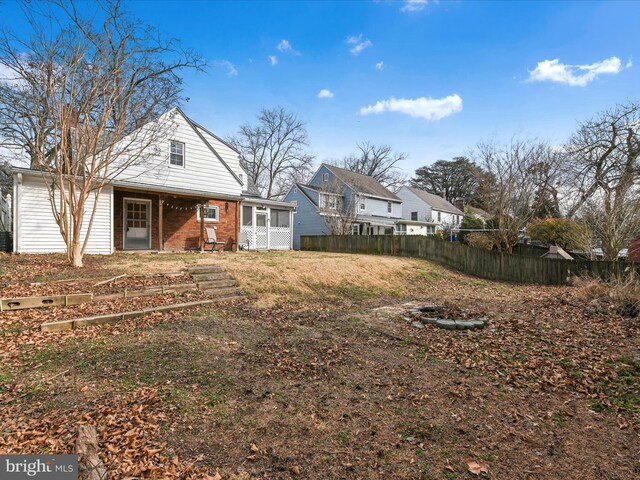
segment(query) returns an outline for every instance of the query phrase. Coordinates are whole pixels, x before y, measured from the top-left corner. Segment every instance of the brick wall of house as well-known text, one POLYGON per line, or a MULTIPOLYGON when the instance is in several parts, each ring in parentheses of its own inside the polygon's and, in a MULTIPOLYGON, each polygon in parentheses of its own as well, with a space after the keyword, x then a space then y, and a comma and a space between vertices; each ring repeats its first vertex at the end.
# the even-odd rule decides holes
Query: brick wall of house
POLYGON ((159 247, 158 214, 158 195, 154 195, 127 191, 114 190, 114 246, 116 250, 123 250, 124 204, 124 198, 147 199, 151 200, 151 249, 156 251, 159 247))
MULTIPOLYGON (((200 203, 201 199, 193 198, 163 196, 164 201, 163 212, 163 229, 164 251, 179 251, 189 249, 198 249, 200 245, 200 224, 197 220, 197 214, 193 207, 200 203)), ((114 244, 117 250, 123 250, 123 198, 140 198, 152 200, 152 249, 159 249, 158 208, 158 196, 147 194, 134 194, 130 192, 116 191, 114 195, 115 224, 114 233, 115 237, 114 244)), ((222 200, 209 200, 208 205, 218 207, 219 215, 219 222, 207 222, 205 226, 215 226, 218 240, 226 243, 225 248, 229 249, 235 245, 236 235, 236 203, 232 201, 226 202, 222 200)))

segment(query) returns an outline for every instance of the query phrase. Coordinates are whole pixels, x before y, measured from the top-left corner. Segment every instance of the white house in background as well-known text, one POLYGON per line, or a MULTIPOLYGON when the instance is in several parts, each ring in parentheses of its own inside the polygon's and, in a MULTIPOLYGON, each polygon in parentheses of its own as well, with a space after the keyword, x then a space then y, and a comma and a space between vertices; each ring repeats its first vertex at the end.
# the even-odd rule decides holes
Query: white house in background
POLYGON ((463 218, 464 213, 446 200, 440 196, 429 193, 423 190, 412 187, 403 186, 396 194, 402 201, 402 216, 403 220, 399 223, 405 224, 406 234, 432 234, 450 228, 459 228, 463 218))

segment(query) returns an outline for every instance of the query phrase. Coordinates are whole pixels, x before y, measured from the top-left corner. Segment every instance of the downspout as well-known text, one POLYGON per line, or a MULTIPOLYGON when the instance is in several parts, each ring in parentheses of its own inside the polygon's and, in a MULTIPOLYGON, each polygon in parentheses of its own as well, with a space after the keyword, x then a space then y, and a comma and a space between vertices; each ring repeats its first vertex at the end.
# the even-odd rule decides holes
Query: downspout
POLYGON ((240 228, 239 216, 240 216, 240 200, 236 201, 235 222, 235 251, 237 251, 239 247, 238 247, 240 228))
POLYGON ((14 173, 13 198, 12 210, 13 216, 12 222, 13 226, 13 253, 20 253, 19 243, 20 237, 20 218, 19 213, 20 207, 22 180, 22 173, 14 173))

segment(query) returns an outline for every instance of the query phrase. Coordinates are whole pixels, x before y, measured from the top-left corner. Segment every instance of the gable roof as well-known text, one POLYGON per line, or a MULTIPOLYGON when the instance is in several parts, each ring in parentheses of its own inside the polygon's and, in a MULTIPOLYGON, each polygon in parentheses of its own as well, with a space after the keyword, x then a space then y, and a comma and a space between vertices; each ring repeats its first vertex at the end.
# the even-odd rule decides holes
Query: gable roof
POLYGON ((454 214, 463 215, 463 212, 457 208, 445 199, 438 195, 432 194, 423 190, 413 187, 404 187, 420 198, 422 200, 430 205, 433 209, 454 214))
POLYGON ((323 163, 321 167, 323 166, 333 173, 338 179, 350 187, 356 192, 362 194, 401 202, 400 198, 392 192, 383 186, 375 179, 373 177, 323 163))
POLYGON ((491 218, 491 214, 482 209, 477 207, 468 206, 465 208, 467 208, 474 214, 486 220, 490 219, 491 218))
POLYGON ((182 111, 180 107, 176 107, 176 109, 198 136, 214 155, 224 166, 239 184, 243 186, 243 183, 238 176, 230 167, 227 163, 213 147, 209 141, 207 140, 199 129, 200 128, 217 139, 217 137, 207 130, 197 124, 192 120, 182 111))

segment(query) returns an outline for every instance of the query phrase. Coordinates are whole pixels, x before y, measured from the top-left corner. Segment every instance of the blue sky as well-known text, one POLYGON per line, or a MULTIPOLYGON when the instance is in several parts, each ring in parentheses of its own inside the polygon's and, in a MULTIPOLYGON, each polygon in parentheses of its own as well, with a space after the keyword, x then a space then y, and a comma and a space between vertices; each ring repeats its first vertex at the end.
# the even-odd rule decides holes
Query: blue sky
MULTIPOLYGON (((262 107, 282 106, 295 111, 308 123, 312 150, 319 161, 349 154, 361 140, 387 144, 410 155, 402 167, 410 174, 419 166, 464 154, 480 140, 490 138, 507 139, 514 135, 546 138, 555 143, 562 142, 575 128, 576 122, 616 103, 639 98, 640 62, 637 21, 640 17, 640 2, 448 2, 413 3, 382 1, 334 2, 277 2, 139 1, 125 2, 134 14, 201 52, 213 65, 206 74, 186 74, 187 114, 222 137, 234 133, 240 124, 251 121, 262 107), (317 98, 323 88, 331 94, 317 98)), ((2 24, 18 12, 11 2, 0 4, 2 24)))

